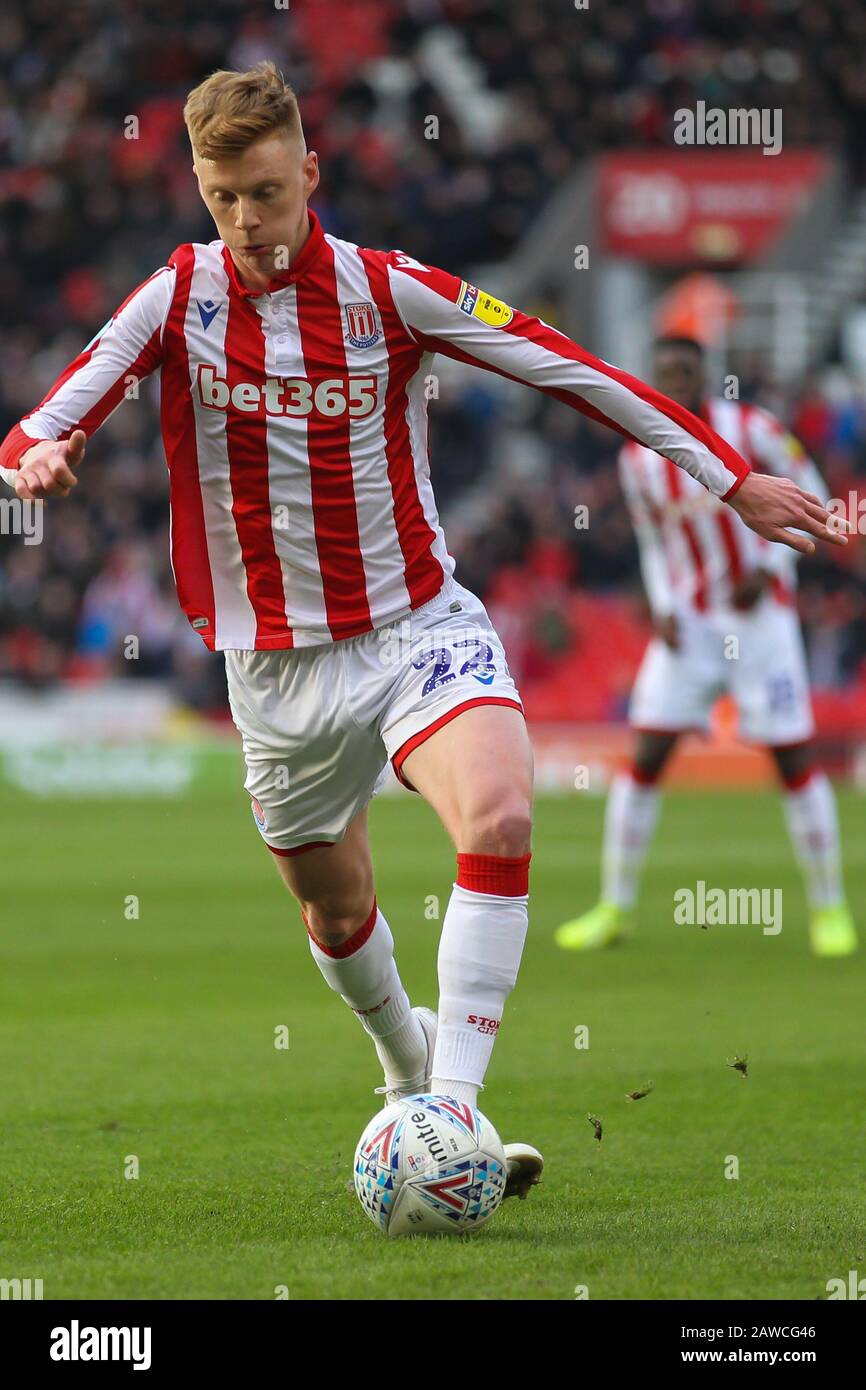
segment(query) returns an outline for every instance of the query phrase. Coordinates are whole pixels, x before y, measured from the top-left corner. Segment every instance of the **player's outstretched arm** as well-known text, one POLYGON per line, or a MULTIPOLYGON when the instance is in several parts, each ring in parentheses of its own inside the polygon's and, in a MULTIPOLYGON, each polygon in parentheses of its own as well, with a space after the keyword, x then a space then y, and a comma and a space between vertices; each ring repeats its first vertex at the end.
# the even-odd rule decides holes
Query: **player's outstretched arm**
POLYGON ((804 491, 790 479, 752 472, 745 477, 729 500, 729 504, 750 528, 769 541, 780 542, 806 555, 815 551, 815 544, 806 536, 797 534, 798 530, 835 545, 846 545, 848 538, 846 532, 850 527, 837 516, 831 514, 816 495, 804 491))
POLYGON ((89 438, 128 397, 130 383, 143 381, 162 361, 162 328, 172 300, 176 275, 174 267, 166 266, 159 269, 128 296, 96 336, 65 369, 37 407, 11 428, 0 444, 0 476, 22 500, 41 500, 50 496, 68 496, 76 482, 76 472, 89 438))
POLYGON ((17 472, 14 476, 14 486, 16 494, 22 500, 41 500, 50 496, 68 496, 77 483, 76 471, 83 458, 87 440, 84 430, 76 428, 68 440, 62 441, 41 440, 22 455, 17 472))
POLYGON ((748 463, 704 421, 637 378, 596 357, 544 321, 518 311, 451 274, 416 261, 399 251, 386 257, 392 295, 405 328, 419 346, 498 373, 547 393, 625 436, 664 455, 737 510, 743 521, 760 535, 808 554, 815 548, 811 541, 794 533, 798 528, 833 544, 846 544, 845 527, 830 516, 818 499, 784 478, 754 477, 748 463))

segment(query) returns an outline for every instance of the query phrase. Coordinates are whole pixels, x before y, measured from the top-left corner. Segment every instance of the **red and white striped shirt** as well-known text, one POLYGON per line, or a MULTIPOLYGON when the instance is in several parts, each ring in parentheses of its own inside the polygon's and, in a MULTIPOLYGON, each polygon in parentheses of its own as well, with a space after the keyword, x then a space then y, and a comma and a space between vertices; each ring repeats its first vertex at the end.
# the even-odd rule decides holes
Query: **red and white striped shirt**
MULTIPOLYGON (((750 572, 761 568, 774 574, 773 593, 780 602, 790 601, 796 582, 796 552, 779 543, 768 542, 748 528, 738 515, 657 452, 632 442, 619 451, 619 474, 639 544, 642 574, 650 606, 655 616, 665 616, 680 608, 704 612, 729 605, 738 581, 750 572)), ((793 478, 799 486, 826 501, 827 489, 817 469, 796 441, 772 415, 759 407, 724 399, 708 399, 701 408, 701 418, 757 470, 793 478)))
POLYGON ((34 441, 66 439, 78 427, 90 436, 150 372, 161 371, 161 423, 170 481, 172 563, 182 609, 210 649, 269 649, 312 645, 348 638, 394 621, 433 598, 453 571, 434 501, 428 455, 427 386, 433 354, 439 352, 535 387, 626 435, 662 451, 717 496, 730 496, 750 469, 732 448, 688 412, 631 376, 596 358, 546 323, 505 306, 467 282, 399 252, 368 250, 326 234, 311 211, 309 238, 291 266, 261 291, 245 288, 224 242, 186 244, 128 297, 99 334, 65 370, 38 407, 11 430, 0 450, 0 465, 11 470, 34 441))

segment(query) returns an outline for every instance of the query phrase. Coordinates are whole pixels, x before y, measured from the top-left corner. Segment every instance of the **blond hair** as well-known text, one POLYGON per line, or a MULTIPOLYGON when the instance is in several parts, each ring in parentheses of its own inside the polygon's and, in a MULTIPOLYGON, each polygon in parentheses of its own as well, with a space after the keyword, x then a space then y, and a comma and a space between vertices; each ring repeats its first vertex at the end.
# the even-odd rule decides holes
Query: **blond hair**
POLYGON ((183 110, 183 116, 195 155, 210 159, 232 158, 240 154, 256 139, 270 133, 282 133, 303 140, 303 131, 295 91, 284 81, 273 61, 263 60, 245 72, 222 70, 215 71, 189 94, 183 110))

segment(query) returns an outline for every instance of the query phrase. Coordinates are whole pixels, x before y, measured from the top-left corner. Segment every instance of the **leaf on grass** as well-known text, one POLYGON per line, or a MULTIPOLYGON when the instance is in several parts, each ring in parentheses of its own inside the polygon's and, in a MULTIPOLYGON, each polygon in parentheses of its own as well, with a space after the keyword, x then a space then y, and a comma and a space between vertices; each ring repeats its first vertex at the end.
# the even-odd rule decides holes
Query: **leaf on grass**
POLYGON ((648 1081, 643 1090, 637 1090, 627 1093, 625 1097, 627 1101, 636 1101, 642 1099, 654 1089, 652 1082, 648 1081))

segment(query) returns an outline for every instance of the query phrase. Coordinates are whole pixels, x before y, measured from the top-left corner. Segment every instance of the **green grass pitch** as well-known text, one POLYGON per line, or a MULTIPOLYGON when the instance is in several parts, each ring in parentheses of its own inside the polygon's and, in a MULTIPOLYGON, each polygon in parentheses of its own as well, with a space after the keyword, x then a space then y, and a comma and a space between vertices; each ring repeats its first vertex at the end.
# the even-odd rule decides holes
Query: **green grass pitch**
MULTIPOLYGON (((295 1299, 572 1299, 582 1285, 591 1299, 818 1298, 829 1280, 866 1267, 863 1179, 866 957, 818 962, 807 953, 805 905, 773 794, 670 793, 646 877, 637 939, 609 953, 567 956, 552 945, 552 928, 594 900, 603 803, 595 798, 538 800, 529 941, 481 1102, 505 1139, 526 1138, 547 1155, 545 1182, 526 1203, 508 1202, 483 1232, 465 1239, 387 1241, 367 1220, 347 1186, 355 1140, 377 1106, 375 1056, 351 1014, 325 987, 309 957, 300 918, 257 839, 243 793, 218 779, 176 801, 39 801, 5 790, 0 990, 0 1277, 42 1278, 45 1298, 273 1299, 280 1285, 295 1299), (684 927, 673 922, 673 892, 702 878, 711 886, 783 888, 785 926, 775 938, 754 926, 684 927), (624 1098, 649 1080, 654 1090, 637 1103, 624 1098), (746 1054, 750 1073, 745 1079, 727 1063, 746 1054), (586 1117, 590 1111, 604 1121, 600 1145, 586 1117), (589 1027, 589 1049, 574 1047, 579 1025, 589 1027), (280 1025, 289 1029, 288 1050, 273 1046, 280 1025), (125 915, 129 894, 139 898, 138 920, 125 915), (138 1160, 139 1177, 124 1177, 130 1155, 138 1160)), ((398 959, 413 1001, 434 1003, 437 923, 424 915, 434 894, 445 912, 454 854, 432 813, 416 798, 378 799, 371 814, 379 900, 398 941, 398 959)), ((862 796, 840 793, 849 894, 856 911, 866 900, 866 810, 862 796)))

